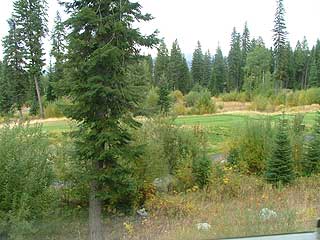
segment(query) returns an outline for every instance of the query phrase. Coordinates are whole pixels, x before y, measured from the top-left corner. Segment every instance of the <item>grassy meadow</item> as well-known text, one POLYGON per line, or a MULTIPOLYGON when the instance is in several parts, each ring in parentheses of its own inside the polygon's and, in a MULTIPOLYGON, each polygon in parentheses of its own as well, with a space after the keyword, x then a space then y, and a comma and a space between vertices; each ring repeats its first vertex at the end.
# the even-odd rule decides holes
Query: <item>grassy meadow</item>
MULTIPOLYGON (((288 187, 277 189, 264 182, 260 177, 243 175, 235 172, 230 168, 214 164, 210 187, 200 191, 196 186, 189 189, 185 192, 177 192, 173 194, 155 194, 151 192, 144 205, 149 214, 148 218, 144 219, 133 216, 126 216, 122 215, 105 219, 105 233, 111 239, 157 239, 161 240, 188 239, 212 239, 224 237, 243 236, 304 231, 313 231, 316 217, 320 216, 319 196, 320 188, 318 175, 311 178, 298 178, 293 184, 288 187), (261 220, 261 212, 263 208, 271 209, 277 213, 277 217, 266 220, 261 220), (196 223, 207 222, 213 227, 207 231, 200 231, 196 230, 196 223)), ((236 113, 234 114, 225 114, 190 116, 177 117, 173 122, 178 125, 186 127, 199 126, 205 129, 209 138, 209 154, 223 153, 225 143, 236 130, 244 126, 248 119, 262 120, 270 117, 274 123, 281 115, 269 115, 250 113, 236 113)), ((40 239, 49 234, 55 239, 61 240, 70 239, 86 239, 88 226, 86 221, 87 215, 80 205, 79 208, 63 218, 49 219, 50 223, 43 223, 43 231, 39 232, 40 239), (45 228, 48 224, 52 225, 49 229, 45 228)), ((43 128, 55 142, 60 140, 64 133, 69 131, 76 125, 67 120, 57 120, 43 123, 43 128)), ((309 130, 316 113, 305 113, 304 118, 304 123, 309 130)), ((294 118, 291 114, 289 118, 294 118)))

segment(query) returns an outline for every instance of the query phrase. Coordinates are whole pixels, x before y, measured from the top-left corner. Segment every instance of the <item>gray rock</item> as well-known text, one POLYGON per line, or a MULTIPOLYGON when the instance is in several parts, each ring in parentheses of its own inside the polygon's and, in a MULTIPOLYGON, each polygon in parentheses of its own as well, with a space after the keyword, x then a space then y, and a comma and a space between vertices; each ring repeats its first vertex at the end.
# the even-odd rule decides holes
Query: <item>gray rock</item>
POLYGON ((148 214, 146 210, 144 209, 146 208, 142 208, 142 209, 137 210, 137 214, 141 217, 144 218, 148 217, 148 214))
POLYGON ((200 223, 196 224, 196 226, 197 230, 202 231, 207 231, 211 229, 211 225, 208 223, 200 223))

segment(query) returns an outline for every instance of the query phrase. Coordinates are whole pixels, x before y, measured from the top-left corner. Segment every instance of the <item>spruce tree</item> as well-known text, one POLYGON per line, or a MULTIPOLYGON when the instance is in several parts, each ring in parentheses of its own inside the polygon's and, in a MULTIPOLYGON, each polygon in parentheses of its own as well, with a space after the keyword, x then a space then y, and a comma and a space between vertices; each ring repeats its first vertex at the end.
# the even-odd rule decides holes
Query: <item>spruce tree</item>
POLYGON ((283 185, 291 183, 294 179, 294 174, 292 154, 292 149, 291 144, 289 139, 288 126, 288 122, 283 115, 281 119, 280 119, 278 127, 272 154, 271 158, 268 160, 266 172, 266 180, 274 185, 283 184, 283 185))
POLYGON ((310 69, 310 71, 308 83, 309 83, 308 86, 311 87, 319 87, 319 83, 317 71, 317 66, 315 58, 312 62, 310 69))
POLYGON ((187 93, 191 90, 192 86, 192 82, 191 75, 187 61, 184 55, 183 54, 182 61, 182 70, 181 68, 183 79, 185 79, 181 82, 179 83, 181 84, 179 88, 183 93, 187 93))
POLYGON ((241 48, 240 34, 236 32, 238 31, 234 28, 231 37, 231 46, 228 58, 229 76, 229 82, 228 86, 229 90, 235 90, 240 91, 242 87, 241 74, 242 59, 241 48))
POLYGON ((54 28, 51 35, 52 47, 50 54, 53 57, 54 63, 50 68, 49 77, 49 85, 47 91, 47 101, 54 101, 58 96, 63 94, 60 89, 61 82, 63 78, 63 69, 65 60, 66 46, 66 36, 64 26, 59 12, 57 12, 54 22, 54 28))
POLYGON ((241 81, 244 82, 245 74, 244 69, 246 64, 247 56, 250 50, 250 34, 247 23, 246 21, 245 24, 242 36, 241 37, 241 53, 242 57, 241 64, 241 81))
POLYGON ((208 88, 210 83, 210 81, 212 74, 212 59, 210 51, 209 50, 205 53, 203 63, 203 78, 202 83, 201 85, 206 88, 208 88))
POLYGON ((156 85, 159 85, 162 79, 165 78, 167 82, 168 81, 169 73, 168 71, 170 58, 169 57, 169 53, 165 43, 164 40, 162 40, 158 49, 157 57, 156 57, 154 69, 154 78, 156 85))
POLYGON ((169 77, 168 86, 170 90, 179 90, 183 92, 183 93, 187 93, 188 89, 189 81, 189 73, 188 66, 186 69, 186 62, 180 48, 177 40, 175 40, 172 46, 171 53, 170 52, 169 71, 169 77))
POLYGON ((140 47, 153 47, 157 42, 155 35, 143 36, 138 28, 133 26, 137 22, 147 22, 153 18, 148 14, 143 14, 139 3, 126 0, 121 1, 111 0, 92 1, 78 0, 65 3, 70 18, 65 22, 70 30, 68 37, 67 60, 65 67, 65 89, 72 103, 66 110, 66 115, 79 123, 76 135, 76 147, 79 163, 86 174, 83 178, 89 180, 90 191, 89 198, 89 240, 103 240, 102 213, 103 203, 110 204, 117 201, 124 206, 132 204, 136 196, 137 187, 133 178, 133 174, 128 166, 132 161, 138 157, 139 150, 132 146, 132 138, 129 129, 140 125, 132 118, 131 112, 135 110, 140 92, 140 86, 136 83, 132 83, 126 76, 127 67, 138 60, 140 47))
POLYGON ((198 85, 202 85, 203 81, 203 74, 204 58, 202 50, 200 41, 198 41, 197 44, 197 46, 193 54, 191 69, 191 70, 193 85, 198 84, 198 85))
POLYGON ((14 104, 13 101, 13 93, 12 93, 10 84, 8 80, 9 79, 5 77, 5 72, 4 74, 5 67, 4 63, 0 62, 0 115, 8 115, 12 110, 14 104))
POLYGON ((9 108, 14 108, 19 111, 21 119, 22 115, 22 108, 25 103, 27 99, 27 94, 30 86, 28 81, 28 77, 25 70, 26 65, 25 60, 25 51, 23 47, 21 29, 17 28, 16 22, 14 18, 8 20, 9 27, 9 31, 7 36, 3 40, 4 56, 3 73, 3 77, 1 86, 2 90, 1 102, 2 108, 6 112, 8 112, 9 108))
POLYGON ((311 137, 311 139, 305 144, 305 148, 303 160, 302 164, 303 170, 303 174, 307 176, 320 173, 320 147, 319 149, 320 143, 320 113, 318 110, 316 117, 315 122, 313 126, 313 131, 311 137))
POLYGON ((167 115, 169 111, 170 107, 170 105, 169 92, 168 87, 166 83, 161 83, 159 89, 159 99, 158 104, 160 107, 160 112, 165 115, 167 115))
POLYGON ((275 64, 275 72, 274 72, 276 84, 276 90, 283 87, 287 78, 287 73, 286 68, 287 60, 285 56, 284 51, 286 45, 287 39, 287 35, 285 17, 285 10, 283 2, 283 0, 277 0, 277 7, 274 22, 274 26, 273 33, 274 31, 273 40, 274 44, 275 64))
POLYGON ((46 0, 17 0, 14 4, 14 13, 13 15, 16 21, 17 27, 21 32, 24 49, 26 53, 25 62, 26 60, 27 66, 29 79, 32 84, 33 88, 30 89, 31 98, 39 105, 40 115, 41 118, 44 118, 44 111, 41 96, 41 90, 40 79, 42 75, 42 69, 45 64, 43 57, 44 55, 43 45, 42 42, 48 31, 47 26, 47 4, 46 0))
POLYGON ((221 48, 219 46, 216 51, 215 57, 214 58, 212 74, 211 79, 210 89, 213 94, 218 94, 222 93, 225 89, 224 89, 227 83, 227 66, 225 62, 221 48))

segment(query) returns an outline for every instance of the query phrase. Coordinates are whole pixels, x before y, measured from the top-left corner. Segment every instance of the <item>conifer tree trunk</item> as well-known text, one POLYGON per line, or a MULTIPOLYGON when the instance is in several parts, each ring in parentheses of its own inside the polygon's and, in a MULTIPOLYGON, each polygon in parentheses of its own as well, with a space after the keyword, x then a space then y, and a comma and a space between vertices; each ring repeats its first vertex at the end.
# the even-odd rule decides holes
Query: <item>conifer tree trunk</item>
POLYGON ((36 90, 38 102, 39 103, 40 117, 42 119, 44 119, 45 115, 44 117, 44 111, 41 99, 41 94, 38 81, 36 77, 34 77, 34 79, 36 90))
POLYGON ((89 240, 104 240, 103 236, 102 225, 102 202, 101 200, 97 198, 98 188, 98 184, 96 180, 92 180, 90 185, 90 189, 89 210, 89 229, 90 233, 89 236, 89 240))

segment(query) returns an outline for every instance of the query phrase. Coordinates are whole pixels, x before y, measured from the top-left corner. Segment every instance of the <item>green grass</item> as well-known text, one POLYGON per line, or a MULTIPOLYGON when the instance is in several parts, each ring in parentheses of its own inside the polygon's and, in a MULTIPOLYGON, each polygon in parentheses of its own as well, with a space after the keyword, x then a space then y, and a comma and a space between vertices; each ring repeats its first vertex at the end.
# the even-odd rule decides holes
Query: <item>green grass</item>
MULTIPOLYGON (((184 116, 180 117, 175 120, 176 124, 180 126, 200 126, 204 127, 207 131, 210 145, 209 146, 209 154, 220 153, 223 149, 223 144, 227 138, 231 135, 234 129, 242 127, 248 119, 263 119, 267 117, 275 120, 279 119, 282 115, 271 115, 269 116, 257 114, 223 114, 219 115, 210 115, 188 116, 184 116)), ((49 133, 61 133, 70 131, 75 124, 67 120, 57 120, 59 121, 49 122, 43 123, 43 129, 49 133)), ((313 122, 315 117, 315 113, 306 113, 305 115, 304 122, 308 128, 313 122)), ((290 114, 290 118, 293 118, 294 114, 290 114)))
POLYGON ((49 133, 56 133, 67 132, 71 130, 74 125, 73 123, 67 120, 57 120, 59 121, 48 122, 42 123, 44 131, 48 132, 49 133))
MULTIPOLYGON (((190 126, 194 126, 198 125, 204 127, 208 132, 209 144, 210 142, 209 151, 211 153, 220 153, 223 149, 223 143, 232 133, 234 129, 241 128, 245 123, 249 119, 261 119, 270 118, 274 121, 280 118, 282 115, 269 115, 271 116, 256 114, 223 114, 219 115, 213 115, 191 116, 186 116, 180 117, 175 120, 178 125, 190 126)), ((307 113, 305 115, 304 122, 308 128, 312 123, 315 117, 315 113, 307 113)), ((294 115, 292 113, 288 118, 292 119, 294 115)))

